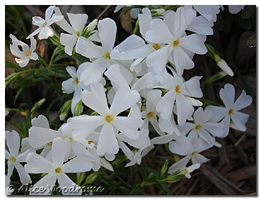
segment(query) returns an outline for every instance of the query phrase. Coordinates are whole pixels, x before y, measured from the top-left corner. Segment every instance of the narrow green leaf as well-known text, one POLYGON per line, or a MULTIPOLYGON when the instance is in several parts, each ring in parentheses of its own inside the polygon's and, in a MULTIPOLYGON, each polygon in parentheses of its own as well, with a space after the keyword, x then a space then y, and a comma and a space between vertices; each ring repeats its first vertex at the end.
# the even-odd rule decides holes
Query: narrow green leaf
POLYGON ((249 38, 246 43, 246 45, 250 48, 256 47, 256 34, 255 34, 249 38))

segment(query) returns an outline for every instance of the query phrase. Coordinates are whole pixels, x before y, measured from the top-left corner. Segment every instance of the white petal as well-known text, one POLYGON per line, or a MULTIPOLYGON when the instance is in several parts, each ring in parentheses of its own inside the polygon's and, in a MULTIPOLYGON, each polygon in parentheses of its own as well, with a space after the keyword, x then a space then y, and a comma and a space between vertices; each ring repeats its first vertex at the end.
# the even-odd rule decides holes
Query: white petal
POLYGON ((174 63, 176 68, 177 74, 181 76, 183 74, 183 70, 186 69, 190 69, 194 67, 194 63, 190 57, 188 55, 182 48, 178 47, 173 50, 173 57, 174 63))
POLYGON ((103 57, 101 56, 105 53, 102 47, 96 45, 88 39, 85 38, 81 36, 78 40, 75 48, 76 52, 88 58, 96 58, 103 57))
POLYGON ((42 28, 40 32, 38 37, 39 37, 40 40, 45 39, 49 38, 47 37, 52 37, 54 34, 53 30, 49 27, 48 26, 44 26, 46 27, 42 28))
POLYGON ((217 137, 221 137, 224 133, 223 131, 224 125, 221 123, 215 123, 207 122, 209 123, 205 123, 204 126, 204 127, 208 132, 217 137))
POLYGON ((58 177, 58 182, 60 187, 62 191, 62 194, 65 195, 81 195, 82 193, 82 189, 71 180, 66 174, 62 173, 60 173, 58 177))
POLYGON ((220 97, 222 100, 225 106, 230 109, 233 106, 234 102, 235 94, 235 90, 234 86, 228 83, 224 86, 225 87, 220 89, 220 97))
POLYGON ((40 173, 47 173, 51 172, 54 168, 54 164, 50 162, 50 161, 43 157, 35 153, 29 153, 27 157, 27 164, 25 166, 25 170, 29 173, 37 174, 40 173))
POLYGON ((38 16, 34 16, 33 18, 32 16, 32 24, 38 26, 42 26, 45 22, 45 20, 38 16))
POLYGON ((68 154, 71 147, 70 143, 70 139, 68 138, 63 139, 59 138, 55 138, 53 141, 52 148, 51 153, 52 151, 52 159, 53 163, 57 166, 62 166, 62 165, 65 160, 66 153, 67 154, 68 154))
POLYGON ((25 185, 26 184, 32 183, 32 181, 29 175, 25 170, 23 166, 19 163, 15 163, 14 165, 16 169, 18 172, 18 174, 20 178, 21 183, 25 185))
POLYGON ((187 36, 182 37, 179 41, 180 42, 179 45, 185 49, 186 49, 192 52, 202 55, 207 53, 207 49, 204 43, 205 43, 206 39, 206 35, 192 34, 187 36))
POLYGON ((103 49, 106 51, 111 51, 113 49, 116 37, 117 28, 116 24, 113 20, 109 18, 105 18, 105 19, 99 21, 98 26, 99 35, 102 45, 103 49))
POLYGON ((242 131, 246 131, 247 127, 246 129, 246 125, 245 125, 248 120, 249 116, 248 114, 243 113, 239 112, 235 112, 235 114, 231 116, 232 120, 238 129, 242 131))
POLYGON ((215 138, 209 134, 206 130, 202 129, 201 129, 199 133, 198 131, 199 136, 204 140, 211 146, 213 146, 215 142, 215 138))
POLYGON ((177 171, 180 170, 180 171, 186 168, 187 163, 189 162, 190 158, 191 157, 187 156, 183 158, 177 162, 176 162, 172 165, 169 167, 168 172, 170 174, 172 174, 177 171))
POLYGON ((132 151, 130 150, 126 144, 119 140, 118 139, 119 146, 128 159, 130 159, 131 161, 131 159, 134 155, 132 151))
POLYGON ((55 6, 49 6, 45 11, 45 18, 47 22, 51 17, 55 9, 55 6))
POLYGON ((138 134, 137 132, 138 128, 142 126, 143 122, 141 119, 133 117, 124 117, 116 116, 112 123, 114 127, 115 127, 122 133, 128 137, 132 139, 136 139, 138 138, 138 134))
POLYGON ((189 155, 194 151, 194 147, 190 140, 185 136, 184 135, 180 135, 180 136, 176 138, 176 141, 173 141, 169 143, 169 150, 173 153, 183 156, 185 156, 189 155))
POLYGON ((252 103, 252 97, 250 95, 246 95, 246 92, 243 90, 241 94, 237 99, 234 104, 234 108, 238 111, 248 106, 252 103))
POLYGON ((154 144, 165 144, 169 142, 174 139, 178 139, 179 137, 175 134, 168 134, 164 135, 161 136, 155 137, 152 139, 151 138, 151 143, 154 144))
POLYGON ((184 96, 185 95, 180 94, 178 95, 176 95, 176 103, 178 119, 178 124, 182 125, 183 124, 186 122, 186 119, 189 119, 192 115, 194 111, 194 107, 191 104, 184 96))
POLYGON ((105 123, 104 126, 103 126, 100 134, 98 143, 97 148, 97 153, 99 156, 103 156, 105 153, 116 154, 118 153, 119 147, 115 134, 114 130, 112 125, 108 123, 105 123))
POLYGON ((68 162, 63 165, 62 167, 62 171, 65 173, 78 173, 83 172, 90 171, 93 166, 93 165, 90 161, 86 159, 86 156, 76 156, 78 157, 74 158, 68 162))
POLYGON ((120 87, 120 86, 124 85, 128 85, 127 81, 126 80, 121 73, 121 72, 120 68, 118 64, 113 64, 115 65, 110 66, 108 70, 104 73, 110 80, 112 85, 113 85, 114 88, 119 89, 120 87))
POLYGON ((195 124, 197 125, 199 124, 201 125, 206 122, 210 120, 210 119, 213 115, 213 112, 211 110, 207 109, 204 112, 202 107, 201 107, 199 108, 195 111, 193 115, 195 124))
POLYGON ((29 129, 29 141, 31 146, 35 148, 37 148, 42 147, 48 143, 53 141, 56 138, 61 136, 61 134, 57 131, 51 129, 39 127, 36 127, 34 126, 29 129))
POLYGON ((142 11, 143 14, 140 14, 138 15, 139 27, 140 32, 143 38, 145 39, 145 34, 150 28, 150 23, 152 20, 152 18, 150 10, 147 8, 143 8, 142 11))
MULTIPOLYGON (((89 63, 85 70, 81 73, 80 78, 80 82, 82 82, 87 86, 91 84, 100 82, 102 80, 104 71, 105 71, 107 64, 105 60, 106 59, 100 58, 99 58, 92 63, 90 65, 89 63)), ((88 63, 87 61, 86 63, 88 63)))
POLYGON ((177 126, 181 134, 186 135, 189 131, 195 127, 195 124, 188 122, 184 123, 186 124, 180 125, 177 126))
POLYGON ((31 42, 30 49, 32 53, 36 48, 36 39, 34 37, 30 37, 30 44, 31 42))
POLYGON ((26 162, 27 155, 31 152, 35 152, 33 151, 35 150, 29 149, 24 152, 19 154, 16 158, 17 162, 26 162))
POLYGON ((161 92, 162 94, 161 90, 152 90, 148 93, 146 101, 146 109, 149 113, 149 111, 153 111, 156 110, 156 106, 159 101, 161 98, 161 92))
POLYGON ((191 159, 193 164, 198 164, 196 163, 202 164, 210 160, 208 159, 202 155, 200 154, 196 154, 194 155, 193 155, 191 159))
POLYGON ((194 19, 194 20, 189 26, 187 30, 189 30, 193 32, 195 32, 199 34, 206 35, 213 35, 213 29, 211 27, 214 25, 213 22, 209 22, 207 19, 202 16, 199 16, 194 19))
POLYGON ((74 109, 77 103, 81 100, 81 96, 82 90, 80 86, 78 84, 75 88, 74 93, 71 104, 71 112, 74 113, 74 109))
POLYGON ((218 5, 193 5, 194 8, 203 16, 209 21, 211 22, 215 22, 217 19, 217 15, 220 11, 220 6, 218 5))
POLYGON ((209 120, 217 122, 219 121, 227 115, 228 111, 227 109, 223 107, 213 106, 209 105, 211 106, 208 106, 204 109, 206 110, 208 109, 212 111, 213 115, 211 119, 209 120))
POLYGON ((135 90, 140 91, 146 88, 152 87, 154 84, 154 77, 153 79, 152 73, 148 73, 144 75, 135 82, 132 86, 132 90, 135 90))
POLYGON ((136 103, 137 103, 140 97, 139 93, 135 90, 130 90, 128 86, 126 85, 124 85, 117 90, 113 100, 112 104, 110 108, 110 111, 115 115, 117 115, 122 112, 126 110, 132 106, 136 103))
POLYGON ((87 22, 88 16, 87 14, 79 14, 67 13, 69 20, 74 30, 82 32, 80 31, 82 31, 84 27, 87 22))
POLYGON ((150 28, 146 33, 145 35, 146 39, 152 43, 158 43, 169 44, 172 42, 173 38, 173 37, 168 28, 164 22, 163 20, 159 19, 153 19, 150 24, 150 28))
POLYGON ((227 115, 221 122, 224 126, 223 131, 223 135, 219 137, 226 137, 229 133, 230 126, 230 122, 231 120, 229 115, 227 115))
POLYGON ((72 55, 73 48, 76 43, 77 39, 78 39, 77 35, 73 35, 62 33, 61 34, 60 40, 61 44, 65 46, 65 49, 64 50, 66 54, 71 55, 72 55))
POLYGON ((173 111, 171 110, 173 110, 173 106, 176 98, 176 95, 173 90, 171 90, 165 94, 161 99, 156 106, 156 109, 159 113, 160 111, 160 116, 164 119, 168 119, 170 118, 173 111))
POLYGON ((82 93, 82 100, 84 104, 100 114, 103 115, 107 113, 108 113, 109 109, 108 110, 107 100, 105 95, 104 88, 100 83, 95 83, 90 86, 91 90, 91 92, 84 90, 82 93))
POLYGON ((54 173, 50 173, 46 175, 41 179, 33 185, 30 191, 30 195, 50 195, 51 193, 51 188, 55 186, 55 183, 57 179, 56 175, 54 173))
POLYGON ((12 176, 14 168, 14 163, 9 160, 7 162, 8 167, 7 176, 10 178, 12 176))
POLYGON ((30 39, 29 38, 34 36, 40 32, 41 30, 41 28, 39 28, 35 29, 29 36, 28 35, 26 39, 30 39))
POLYGON ((29 62, 29 57, 23 57, 19 59, 17 58, 15 58, 15 60, 19 65, 21 67, 25 67, 29 62))
POLYGON ((19 58, 24 56, 24 53, 19 50, 18 47, 13 44, 10 44, 10 50, 13 55, 17 57, 19 57, 19 58))
POLYGON ((5 133, 5 137, 9 151, 11 155, 11 156, 15 156, 15 158, 18 154, 20 146, 20 138, 18 133, 14 130, 11 131, 13 132, 6 131, 5 133))
POLYGON ((87 136, 92 132, 98 127, 104 123, 104 118, 101 116, 94 116, 80 115, 82 116, 77 116, 72 118, 69 123, 69 127, 70 127, 75 130, 74 131, 73 134, 75 134, 75 137, 79 135, 79 136, 82 135, 86 137, 87 136))
POLYGON ((193 77, 184 83, 180 89, 183 94, 189 96, 196 97, 200 98, 203 97, 203 94, 200 87, 200 79, 203 77, 199 76, 195 76, 193 77))
POLYGON ((62 88, 63 92, 69 94, 74 92, 75 87, 73 83, 74 79, 73 78, 69 78, 68 80, 62 82, 62 88))

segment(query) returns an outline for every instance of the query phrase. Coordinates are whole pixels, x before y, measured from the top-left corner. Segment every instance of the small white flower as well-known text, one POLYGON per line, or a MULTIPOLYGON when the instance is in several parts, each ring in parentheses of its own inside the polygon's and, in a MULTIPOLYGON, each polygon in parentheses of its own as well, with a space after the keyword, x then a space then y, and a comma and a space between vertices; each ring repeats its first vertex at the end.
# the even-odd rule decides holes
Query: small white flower
POLYGON ((26 158, 28 154, 31 150, 28 150, 22 153, 19 153, 20 143, 20 138, 18 134, 14 129, 12 132, 7 131, 5 132, 5 136, 7 144, 9 151, 5 150, 5 158, 6 160, 7 158, 8 170, 7 176, 10 178, 12 176, 14 167, 15 167, 17 171, 20 178, 21 183, 24 184, 32 183, 31 179, 29 175, 25 170, 24 167, 19 163, 24 162, 26 162, 26 158))
POLYGON ((128 137, 131 138, 137 138, 137 129, 141 126, 143 122, 141 119, 134 117, 129 117, 117 116, 122 112, 128 109, 135 104, 136 104, 140 97, 138 92, 134 90, 130 92, 130 89, 124 85, 118 89, 116 93, 112 103, 109 110, 103 86, 99 83, 95 83, 90 86, 91 92, 86 90, 82 92, 82 100, 84 104, 95 111, 101 115, 97 116, 78 116, 71 119, 69 126, 75 131, 75 135, 78 131, 78 135, 82 135, 86 137, 92 133, 98 127, 102 126, 100 133, 99 140, 97 146, 97 152, 100 157, 107 153, 111 154, 115 154, 119 151, 119 146, 116 137, 119 130, 128 137))
POLYGON ((18 40, 14 35, 10 34, 9 36, 12 40, 12 44, 10 44, 10 50, 12 54, 19 58, 15 58, 15 60, 19 65, 20 67, 24 67, 28 64, 30 60, 36 60, 38 59, 38 55, 34 52, 36 48, 36 40, 32 37, 30 37, 30 41, 31 43, 30 47, 26 44, 23 42, 18 40), (20 49, 19 50, 19 45, 22 48, 20 49))
POLYGON ((169 144, 169 148, 172 153, 180 155, 185 157, 175 163, 169 167, 168 173, 172 174, 173 173, 179 170, 184 170, 189 161, 191 160, 193 164, 197 164, 197 163, 201 164, 207 162, 208 160, 207 158, 200 154, 199 153, 205 150, 210 148, 211 146, 201 139, 197 137, 198 138, 189 138, 183 135, 181 135, 175 140, 177 141, 171 141, 169 144))
POLYGON ((236 14, 241 11, 244 7, 246 5, 228 5, 229 12, 232 14, 236 14))
POLYGON ((82 195, 82 189, 71 180, 65 173, 77 173, 89 171, 93 165, 87 160, 80 157, 76 157, 64 164, 65 157, 67 153, 65 149, 69 142, 68 140, 64 142, 61 138, 57 138, 53 141, 51 161, 35 153, 29 153, 27 159, 26 158, 27 163, 25 166, 26 172, 36 174, 48 173, 44 177, 34 184, 30 194, 37 195, 47 195, 51 193, 50 187, 53 187, 58 179, 58 183, 61 188, 66 188, 73 187, 76 189, 71 192, 67 193, 63 189, 62 192, 65 195, 82 195), (33 193, 35 187, 44 187, 45 191, 41 193, 33 193))
POLYGON ((42 18, 38 16, 34 16, 32 19, 32 24, 37 26, 39 27, 28 36, 27 39, 39 33, 39 36, 38 36, 40 40, 45 39, 49 38, 47 37, 51 37, 55 34, 50 26, 51 25, 54 23, 63 19, 63 16, 61 15, 54 15, 55 7, 56 6, 50 6, 46 9, 45 14, 45 19, 42 19, 42 18))
POLYGON ((211 119, 212 121, 216 121, 217 122, 221 120, 221 121, 224 125, 223 132, 225 133, 221 136, 224 137, 228 136, 230 124, 233 123, 233 127, 235 127, 239 130, 242 131, 246 131, 247 127, 246 129, 245 123, 248 121, 249 115, 238 111, 248 106, 252 103, 252 97, 248 95, 245 94, 247 93, 243 90, 241 94, 235 102, 235 90, 234 86, 228 83, 220 90, 220 97, 224 103, 225 107, 211 106, 207 106, 206 109, 210 109, 214 114, 211 119))
POLYGON ((168 82, 162 87, 164 88, 168 90, 169 90, 161 99, 158 103, 156 107, 156 110, 161 113, 160 114, 163 119, 170 119, 173 112, 173 106, 175 105, 177 111, 178 123, 179 124, 181 125, 185 123, 186 119, 189 119, 192 115, 194 111, 193 105, 198 102, 194 102, 191 97, 196 97, 200 98, 203 94, 200 88, 200 81, 201 77, 197 76, 193 77, 187 81, 185 82, 183 78, 174 73, 173 72, 174 76, 169 75, 169 77, 168 82))

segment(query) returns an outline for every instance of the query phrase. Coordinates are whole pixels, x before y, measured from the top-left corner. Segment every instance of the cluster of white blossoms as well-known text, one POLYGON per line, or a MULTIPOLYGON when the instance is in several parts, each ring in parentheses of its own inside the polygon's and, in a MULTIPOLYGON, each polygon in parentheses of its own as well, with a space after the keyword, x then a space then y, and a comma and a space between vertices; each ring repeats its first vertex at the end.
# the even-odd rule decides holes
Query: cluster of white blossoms
MULTIPOLYGON (((139 9, 138 19, 140 36, 132 34, 122 42, 115 46, 117 27, 115 22, 109 18, 94 20, 91 24, 86 25, 88 17, 86 14, 77 14, 67 13, 70 24, 65 19, 57 6, 50 6, 45 13, 45 19, 38 17, 33 17, 33 24, 40 27, 27 37, 31 39, 31 48, 19 41, 12 35, 11 53, 20 58, 16 60, 22 68, 28 63, 29 59, 36 60, 37 56, 34 52, 36 44, 34 36, 39 33, 39 39, 45 39, 56 35, 51 25, 55 23, 61 27, 65 32, 60 34, 60 43, 63 47, 66 54, 71 55, 74 51, 90 60, 77 66, 69 66, 65 69, 72 77, 62 83, 61 88, 67 94, 73 93, 71 104, 71 111, 73 115, 77 106, 81 108, 81 115, 69 118, 58 130, 51 129, 47 118, 42 115, 32 119, 28 137, 22 139, 22 147, 19 155, 20 141, 18 133, 14 131, 5 133, 9 153, 6 149, 6 157, 8 165, 8 177, 11 177, 14 167, 16 168, 23 184, 32 182, 29 174, 46 174, 38 182, 34 183, 34 187, 54 185, 57 180, 60 187, 68 187, 74 185, 78 190, 73 194, 82 194, 81 188, 68 177, 65 173, 77 173, 91 171, 97 171, 103 167, 113 172, 113 168, 110 162, 114 160, 119 151, 123 152, 128 159, 126 167, 141 163, 144 156, 157 145, 164 144, 169 144, 169 151, 183 157, 168 168, 168 173, 180 172, 189 178, 190 173, 208 160, 201 152, 215 146, 221 147, 216 141, 217 137, 227 137, 230 128, 246 131, 245 125, 249 116, 238 111, 252 104, 252 98, 243 91, 235 102, 235 88, 230 84, 226 84, 220 91, 220 95, 225 107, 217 106, 208 106, 204 108, 200 99, 203 95, 200 85, 201 76, 195 76, 186 81, 183 77, 184 71, 194 68, 193 56, 196 54, 203 55, 208 51, 205 44, 208 35, 213 35, 212 27, 220 10, 221 6, 179 6, 176 11, 160 9, 161 15, 153 16, 148 8, 139 9), (84 113, 85 108, 91 110, 88 114, 84 113), (18 45, 22 45, 23 51, 19 50, 18 45), (19 163, 26 162, 24 166, 19 163)), ((50 194, 47 190, 43 194, 50 194)))

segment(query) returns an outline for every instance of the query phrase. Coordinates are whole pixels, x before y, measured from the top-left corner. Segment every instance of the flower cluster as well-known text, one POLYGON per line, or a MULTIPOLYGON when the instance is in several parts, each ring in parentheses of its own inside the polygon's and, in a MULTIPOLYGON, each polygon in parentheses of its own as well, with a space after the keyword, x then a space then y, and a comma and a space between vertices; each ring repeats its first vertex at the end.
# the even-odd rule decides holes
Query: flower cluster
MULTIPOLYGON (((88 15, 68 13, 69 24, 61 13, 58 6, 50 6, 45 12, 45 19, 35 16, 32 23, 39 27, 27 37, 31 39, 31 47, 18 40, 12 35, 11 52, 17 57, 16 62, 22 67, 26 66, 30 59, 37 60, 39 56, 35 53, 36 41, 33 37, 38 34, 39 39, 57 37, 64 52, 70 56, 77 53, 89 60, 77 66, 69 66, 65 69, 72 78, 62 81, 61 89, 65 95, 73 93, 70 108, 73 117, 67 118, 58 130, 51 129, 47 117, 40 115, 32 119, 28 136, 22 139, 22 153, 19 155, 20 141, 18 133, 14 131, 5 133, 9 153, 6 149, 6 157, 8 165, 8 175, 10 179, 15 166, 23 184, 32 182, 29 174, 46 174, 40 180, 34 183, 34 187, 54 185, 57 180, 60 187, 68 187, 73 185, 78 188, 78 194, 82 193, 81 189, 65 174, 96 171, 103 167, 113 172, 113 166, 109 163, 115 160, 117 154, 122 151, 129 160, 124 167, 129 167, 142 162, 142 158, 157 145, 168 144, 169 149, 172 153, 184 157, 169 167, 168 174, 179 172, 189 178, 192 171, 199 168, 201 164, 207 162, 207 158, 199 153, 214 146, 220 146, 216 141, 217 137, 227 137, 230 128, 246 131, 245 125, 249 116, 238 111, 252 104, 252 98, 243 91, 235 102, 235 89, 233 85, 227 83, 220 91, 220 95, 225 107, 219 106, 210 106, 205 107, 200 99, 203 95, 200 85, 201 76, 195 76, 187 80, 182 76, 186 71, 196 67, 193 59, 194 55, 205 55, 209 50, 205 44, 208 35, 213 35, 213 26, 221 7, 217 6, 181 6, 174 10, 155 9, 151 10, 146 7, 138 10, 137 20, 138 20, 140 36, 132 34, 119 44, 115 45, 117 29, 115 21, 109 18, 94 21, 87 25, 88 15), (56 23, 63 31, 60 35, 50 26, 56 23), (22 52, 17 46, 22 46, 22 52), (23 167, 20 162, 26 163, 23 167), (161 14, 151 15, 156 12, 161 14)), ((216 61, 225 72, 229 71, 232 77, 233 73, 227 64, 220 64, 220 56, 216 61)))

